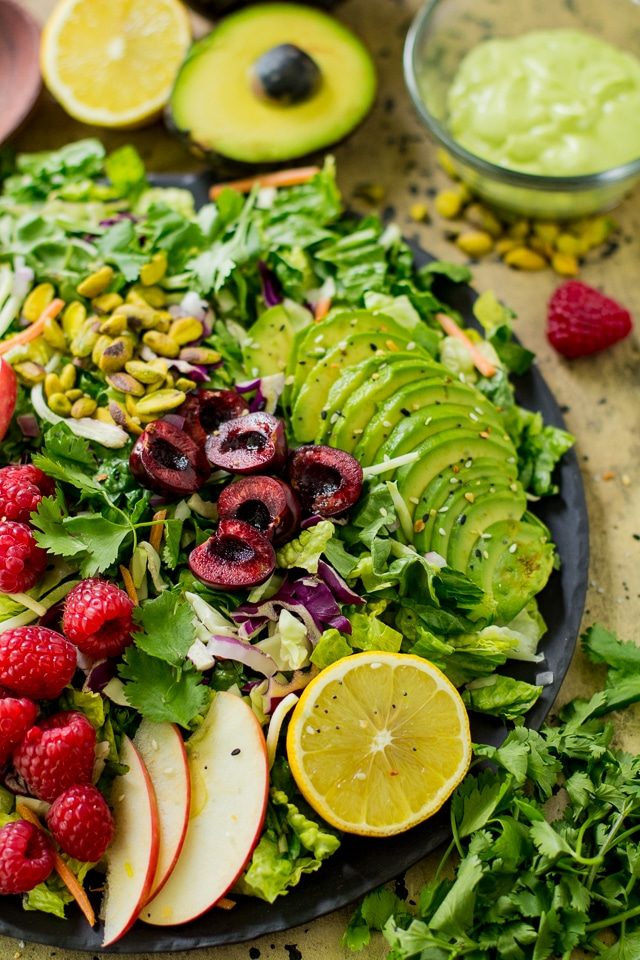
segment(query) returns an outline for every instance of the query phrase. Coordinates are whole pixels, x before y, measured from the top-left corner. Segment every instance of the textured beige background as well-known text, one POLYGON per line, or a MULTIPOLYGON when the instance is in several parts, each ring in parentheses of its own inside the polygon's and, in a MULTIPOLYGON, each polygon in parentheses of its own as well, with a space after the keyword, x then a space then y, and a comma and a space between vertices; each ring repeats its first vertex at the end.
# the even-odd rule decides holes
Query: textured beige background
MULTIPOLYGON (((640 404, 640 354, 638 332, 605 354, 570 364, 558 358, 547 345, 544 334, 545 304, 558 279, 550 273, 517 274, 497 262, 485 262, 474 268, 477 289, 492 289, 519 314, 518 334, 537 353, 539 366, 565 410, 568 427, 575 435, 586 489, 591 525, 591 572, 584 627, 598 619, 628 639, 639 641, 640 599, 640 404)), ((346 0, 337 13, 365 39, 378 64, 380 87, 376 108, 354 137, 336 149, 340 183, 348 199, 371 182, 385 190, 379 208, 392 210, 403 229, 436 255, 459 261, 463 258, 444 238, 441 222, 418 225, 409 219, 409 207, 418 199, 431 206, 433 187, 442 181, 435 168, 434 151, 414 115, 402 81, 401 50, 405 32, 420 0, 346 0)), ((150 169, 172 171, 197 169, 197 162, 159 124, 135 133, 102 133, 71 121, 45 92, 24 130, 13 140, 17 149, 32 150, 54 147, 81 136, 101 135, 110 148, 132 140, 140 149, 150 169)), ((311 960, 335 960, 349 955, 340 945, 340 936, 351 911, 347 909, 305 926, 247 944, 174 955, 199 960, 214 956, 219 960, 311 960)), ((620 226, 619 247, 612 257, 597 258, 584 269, 583 278, 624 302, 640 321, 639 253, 640 196, 638 191, 615 212, 620 226)), ((73 960, 87 955, 0 938, 0 960, 41 960, 64 957, 73 960)), ((588 692, 598 680, 598 671, 586 664, 578 652, 561 692, 560 701, 588 692)), ((625 744, 636 748, 640 742, 640 710, 628 710, 619 728, 625 744)), ((23 4, 43 21, 53 0, 23 0, 23 4)), ((362 954, 372 960, 385 956, 385 945, 379 938, 362 954)), ((425 862, 408 874, 408 886, 414 889, 429 867, 425 862)), ((355 209, 371 209, 363 200, 353 199, 355 209)), ((194 19, 195 31, 202 32, 205 22, 194 19)))

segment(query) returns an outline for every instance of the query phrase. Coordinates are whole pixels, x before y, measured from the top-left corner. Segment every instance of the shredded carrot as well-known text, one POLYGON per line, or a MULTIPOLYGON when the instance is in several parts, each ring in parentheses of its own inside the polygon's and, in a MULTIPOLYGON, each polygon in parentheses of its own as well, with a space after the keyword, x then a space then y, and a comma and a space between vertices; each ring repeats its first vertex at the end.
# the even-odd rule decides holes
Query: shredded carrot
POLYGON ((484 376, 489 378, 495 375, 496 369, 492 362, 482 353, 467 335, 456 323, 452 318, 441 312, 436 314, 436 318, 444 330, 448 335, 456 338, 466 346, 470 353, 474 364, 480 373, 484 376))
POLYGON ((159 552, 162 540, 164 529, 164 522, 167 516, 167 509, 161 509, 156 512, 153 517, 154 525, 152 526, 149 538, 149 542, 156 552, 159 552))
POLYGON ((123 565, 120 565, 119 569, 124 583, 125 589, 134 606, 139 606, 139 599, 135 585, 129 569, 123 565))
POLYGON ((210 188, 210 199, 216 200, 222 191, 228 187, 242 193, 249 193, 255 185, 262 187, 284 187, 300 185, 309 181, 319 172, 320 168, 316 166, 309 166, 278 171, 271 173, 260 174, 253 177, 215 184, 210 188))
MULTIPOLYGON (((76 901, 89 924, 93 927, 96 921, 94 910, 84 890, 61 856, 56 852, 54 856, 55 869, 60 878, 76 901)), ((19 801, 16 804, 16 810, 21 817, 40 829, 42 828, 39 818, 29 807, 19 801)))
POLYGON ((229 910, 233 909, 236 905, 236 901, 230 899, 225 897, 223 897, 215 903, 215 907, 225 910, 229 910))
POLYGON ((0 356, 7 353, 14 348, 21 345, 29 342, 42 334, 46 320, 50 318, 55 318, 60 312, 65 304, 63 300, 59 298, 55 298, 51 302, 43 311, 39 317, 31 324, 23 330, 11 337, 5 340, 0 342, 0 356))
POLYGON ((332 303, 331 297, 322 297, 317 303, 314 310, 314 318, 315 322, 320 322, 328 313, 331 307, 332 303))

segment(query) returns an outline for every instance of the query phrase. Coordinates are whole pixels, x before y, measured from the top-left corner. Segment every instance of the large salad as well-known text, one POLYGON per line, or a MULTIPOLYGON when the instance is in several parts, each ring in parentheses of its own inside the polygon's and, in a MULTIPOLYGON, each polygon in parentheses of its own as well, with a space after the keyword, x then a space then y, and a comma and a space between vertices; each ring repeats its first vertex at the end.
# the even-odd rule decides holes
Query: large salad
POLYGON ((246 194, 228 187, 197 212, 188 191, 151 186, 137 152, 128 146, 107 156, 100 143, 87 139, 51 153, 18 156, 6 171, 0 205, 0 658, 0 678, 13 725, 2 743, 1 828, 45 820, 56 840, 56 872, 46 873, 47 847, 39 851, 44 878, 22 888, 24 908, 63 915, 112 841, 104 801, 132 764, 131 737, 144 757, 158 747, 149 730, 170 728, 181 743, 203 736, 213 712, 243 701, 267 736, 270 767, 266 817, 232 893, 275 901, 338 849, 341 836, 307 805, 291 776, 284 744, 287 708, 318 673, 357 651, 413 654, 437 666, 457 687, 468 710, 513 720, 526 714, 543 690, 544 665, 535 686, 509 676, 510 660, 542 661, 545 626, 535 601, 556 564, 555 547, 528 503, 556 492, 552 471, 572 438, 517 404, 509 374, 526 372, 534 357, 512 338, 512 313, 491 292, 474 304, 479 331, 470 328, 436 295, 438 281, 468 281, 468 269, 435 260, 418 270, 397 226, 345 214, 331 159, 303 183, 278 188, 257 183, 246 194), (62 803, 56 771, 39 763, 48 738, 80 744, 62 788, 95 792, 62 803), (96 844, 67 843, 68 823, 85 807, 96 844))

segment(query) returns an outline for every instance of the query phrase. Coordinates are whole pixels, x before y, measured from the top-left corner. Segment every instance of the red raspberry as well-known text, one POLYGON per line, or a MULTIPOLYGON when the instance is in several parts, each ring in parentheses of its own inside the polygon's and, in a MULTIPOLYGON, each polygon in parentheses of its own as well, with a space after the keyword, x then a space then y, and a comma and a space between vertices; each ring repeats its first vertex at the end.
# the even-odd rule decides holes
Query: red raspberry
POLYGON ((34 825, 25 820, 18 820, 6 824, 0 831, 0 894, 15 894, 27 892, 48 878, 54 867, 54 849, 49 837, 34 825))
POLYGON ((63 632, 84 653, 96 659, 119 656, 131 641, 131 633, 134 628, 132 617, 133 604, 128 595, 113 584, 99 579, 87 579, 73 588, 66 598, 62 623, 63 632))
POLYGON ((102 858, 113 837, 115 826, 110 810, 103 796, 98 789, 90 784, 72 786, 58 796, 48 811, 47 818, 48 826, 58 844, 65 853, 81 861, 97 861, 102 858))
POLYGON ((37 711, 37 707, 32 701, 25 698, 18 699, 9 696, 0 700, 0 764, 4 764, 9 757, 13 748, 18 744, 28 730, 35 722, 37 711))
POLYGON ((83 713, 64 711, 51 717, 28 730, 21 742, 14 751, 13 760, 16 771, 23 777, 30 792, 38 798, 50 802, 69 787, 77 784, 90 783, 93 771, 96 739, 95 729, 83 713))
POLYGON ((55 481, 32 464, 13 464, 0 469, 0 478, 5 479, 5 478, 16 479, 25 484, 31 484, 38 488, 43 496, 52 496, 55 492, 55 481))
POLYGON ((558 287, 549 301, 547 317, 547 336, 553 347, 564 356, 571 359, 599 352, 627 336, 632 328, 631 315, 623 306, 595 289, 577 280, 569 280, 558 287))
POLYGON ((3 519, 0 523, 0 593, 14 594, 24 592, 32 588, 43 574, 48 562, 47 553, 38 546, 30 529, 24 524, 3 519))
POLYGON ((42 498, 42 494, 38 487, 28 481, 26 482, 14 474, 7 475, 0 469, 0 519, 29 523, 31 513, 36 510, 42 498))
POLYGON ((77 651, 73 644, 59 633, 46 627, 31 625, 13 628, 0 634, 0 684, 21 696, 26 696, 36 700, 56 698, 70 681, 76 669, 77 651))

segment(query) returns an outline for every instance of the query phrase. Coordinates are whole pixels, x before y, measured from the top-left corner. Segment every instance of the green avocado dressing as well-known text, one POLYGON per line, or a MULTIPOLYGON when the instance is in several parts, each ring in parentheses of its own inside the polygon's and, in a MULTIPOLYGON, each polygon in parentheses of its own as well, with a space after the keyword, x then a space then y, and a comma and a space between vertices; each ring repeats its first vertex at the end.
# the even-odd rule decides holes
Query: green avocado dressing
POLYGON ((487 40, 474 47, 461 62, 448 94, 448 126, 453 137, 469 151, 500 166, 534 174, 566 176, 594 173, 640 158, 640 59, 592 36, 569 28, 530 32, 515 38, 487 40))

